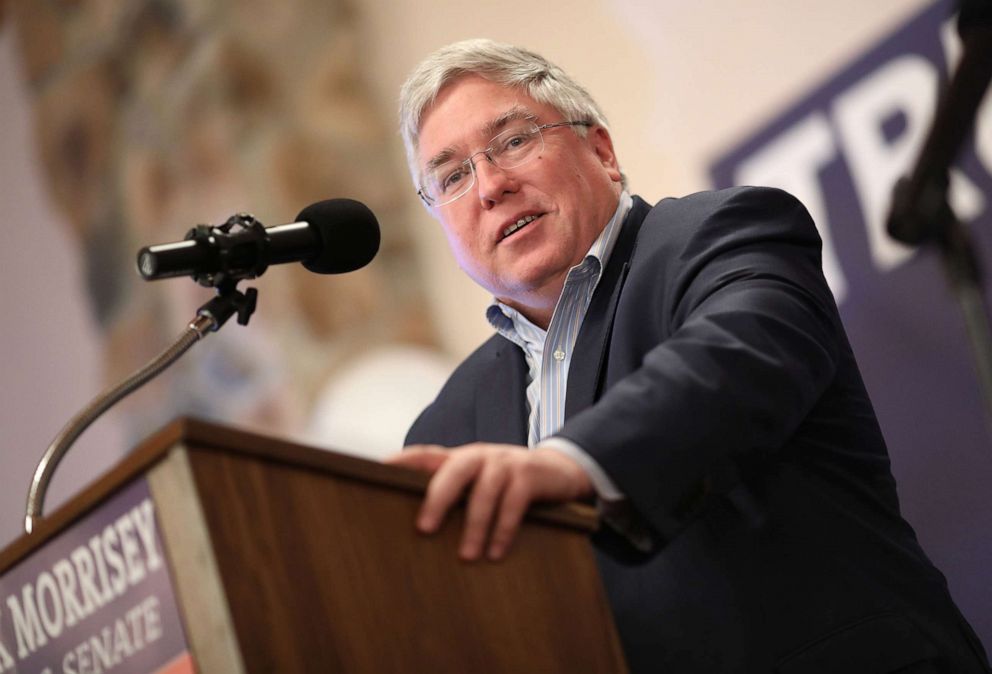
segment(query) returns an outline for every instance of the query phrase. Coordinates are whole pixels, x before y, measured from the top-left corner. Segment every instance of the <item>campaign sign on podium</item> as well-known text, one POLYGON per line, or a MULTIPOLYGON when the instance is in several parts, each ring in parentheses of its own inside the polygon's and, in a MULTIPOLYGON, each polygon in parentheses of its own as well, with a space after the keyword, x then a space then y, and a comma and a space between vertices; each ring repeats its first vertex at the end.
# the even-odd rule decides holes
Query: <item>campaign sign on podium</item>
POLYGON ((36 674, 99 674, 107 671, 179 674, 194 671, 177 605, 149 487, 144 478, 137 478, 78 521, 76 525, 61 532, 0 577, 0 671, 36 674))

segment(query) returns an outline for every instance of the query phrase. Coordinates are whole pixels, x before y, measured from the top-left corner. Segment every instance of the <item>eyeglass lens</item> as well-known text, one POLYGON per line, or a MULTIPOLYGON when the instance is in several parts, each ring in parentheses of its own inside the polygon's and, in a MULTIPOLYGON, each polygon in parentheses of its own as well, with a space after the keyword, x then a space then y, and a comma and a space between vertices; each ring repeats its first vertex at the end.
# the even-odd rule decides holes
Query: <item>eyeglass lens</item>
POLYGON ((516 125, 496 135, 485 149, 463 160, 451 160, 436 167, 426 173, 422 184, 427 196, 437 205, 449 203, 468 192, 475 182, 474 157, 481 153, 493 164, 502 169, 514 168, 532 159, 540 153, 543 148, 543 139, 539 128, 533 123, 516 125))

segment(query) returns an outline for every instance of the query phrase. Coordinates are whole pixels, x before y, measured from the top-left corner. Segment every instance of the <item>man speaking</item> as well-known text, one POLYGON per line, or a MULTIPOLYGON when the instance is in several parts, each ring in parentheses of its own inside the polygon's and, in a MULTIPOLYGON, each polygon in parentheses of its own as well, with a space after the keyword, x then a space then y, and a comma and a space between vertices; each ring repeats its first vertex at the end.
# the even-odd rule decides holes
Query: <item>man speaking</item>
POLYGON ((467 560, 504 557, 531 502, 596 499, 605 524, 595 540, 598 562, 629 665, 634 672, 955 672, 989 672, 982 647, 949 598, 944 579, 923 553, 910 526, 901 518, 887 451, 820 264, 820 239, 803 205, 781 190, 740 188, 664 200, 653 206, 627 193, 605 118, 589 94, 560 69, 534 53, 485 40, 471 40, 440 49, 415 68, 401 93, 401 127, 418 195, 443 228, 460 268, 495 297, 486 315, 497 333, 462 363, 408 433, 406 450, 390 462, 434 473, 415 526, 427 533, 438 529, 447 511, 467 493, 467 512, 459 553, 467 560))

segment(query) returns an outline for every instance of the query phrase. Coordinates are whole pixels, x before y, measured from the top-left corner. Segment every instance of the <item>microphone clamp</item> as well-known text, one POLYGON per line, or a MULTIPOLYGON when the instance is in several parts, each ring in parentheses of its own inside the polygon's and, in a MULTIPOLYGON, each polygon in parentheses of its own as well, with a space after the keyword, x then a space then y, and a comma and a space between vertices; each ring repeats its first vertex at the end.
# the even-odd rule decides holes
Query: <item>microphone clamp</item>
POLYGON ((246 213, 239 213, 230 217, 226 222, 219 226, 197 225, 188 232, 183 239, 195 241, 211 251, 215 257, 214 271, 204 272, 197 272, 192 275, 193 280, 202 286, 218 288, 230 281, 237 282, 241 280, 255 278, 263 274, 268 268, 268 254, 271 244, 270 238, 264 226, 253 215, 246 213))

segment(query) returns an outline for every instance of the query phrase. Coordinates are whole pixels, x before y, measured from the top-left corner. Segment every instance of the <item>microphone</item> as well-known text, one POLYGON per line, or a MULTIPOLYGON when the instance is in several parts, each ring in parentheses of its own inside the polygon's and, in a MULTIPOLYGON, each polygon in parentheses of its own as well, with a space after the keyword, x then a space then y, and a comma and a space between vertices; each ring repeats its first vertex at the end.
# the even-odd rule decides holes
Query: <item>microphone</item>
POLYGON ((247 213, 236 215, 219 227, 201 225, 190 230, 183 241, 148 246, 138 251, 137 264, 139 273, 146 281, 189 275, 204 285, 216 285, 219 278, 236 280, 254 278, 264 273, 268 265, 300 261, 308 271, 325 274, 343 273, 359 269, 369 263, 377 253, 381 241, 377 218, 365 204, 349 199, 330 199, 311 204, 301 211, 295 222, 266 228, 247 213))

